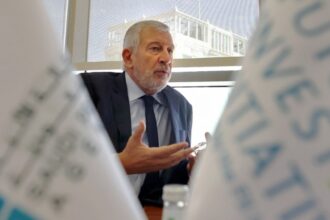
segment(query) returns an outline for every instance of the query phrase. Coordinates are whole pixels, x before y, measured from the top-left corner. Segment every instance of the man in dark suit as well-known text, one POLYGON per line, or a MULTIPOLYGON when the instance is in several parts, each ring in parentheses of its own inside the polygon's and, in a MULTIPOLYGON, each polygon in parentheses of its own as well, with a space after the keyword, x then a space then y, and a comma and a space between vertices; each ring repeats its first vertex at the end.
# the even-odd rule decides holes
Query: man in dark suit
POLYGON ((121 162, 142 204, 151 204, 162 205, 162 188, 165 184, 174 183, 186 184, 188 182, 189 174, 195 159, 191 149, 186 147, 190 144, 192 120, 192 108, 188 101, 178 92, 167 85, 171 75, 174 45, 167 25, 157 21, 143 21, 135 24, 129 28, 125 35, 122 55, 124 63, 124 73, 87 73, 81 74, 82 78, 99 113, 106 129, 118 153, 121 162), (146 121, 146 135, 144 135, 145 125, 142 121, 146 121))

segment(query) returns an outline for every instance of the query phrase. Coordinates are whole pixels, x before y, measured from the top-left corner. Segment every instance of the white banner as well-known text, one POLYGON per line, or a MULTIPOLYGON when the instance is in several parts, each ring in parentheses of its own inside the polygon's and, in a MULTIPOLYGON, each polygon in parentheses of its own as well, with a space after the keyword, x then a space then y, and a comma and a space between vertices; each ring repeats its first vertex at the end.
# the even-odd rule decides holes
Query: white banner
POLYGON ((50 219, 62 220, 85 219, 146 219, 139 203, 130 186, 111 143, 91 103, 83 85, 78 78, 71 73, 70 64, 62 57, 60 48, 57 44, 53 32, 39 0, 25 1, 10 0, 1 2, 0 13, 0 27, 1 31, 0 52, 0 98, 1 102, 0 119, 0 219, 21 220, 50 219))
POLYGON ((284 220, 299 219, 330 219, 330 138, 330 14, 330 2, 326 0, 302 1, 282 0, 267 0, 263 9, 257 29, 250 43, 248 53, 244 60, 243 69, 231 94, 223 115, 210 145, 206 151, 199 166, 193 176, 192 185, 192 193, 186 219, 192 220, 209 219, 237 220, 242 219, 260 220, 265 219, 280 219, 284 220))

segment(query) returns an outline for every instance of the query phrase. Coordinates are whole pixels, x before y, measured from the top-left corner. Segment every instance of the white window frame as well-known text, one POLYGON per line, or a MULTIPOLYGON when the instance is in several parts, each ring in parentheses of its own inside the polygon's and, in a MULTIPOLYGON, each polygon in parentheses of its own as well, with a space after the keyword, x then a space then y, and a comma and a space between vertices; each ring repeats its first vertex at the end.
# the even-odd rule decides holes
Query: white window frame
MULTIPOLYGON (((122 61, 112 61, 90 62, 87 61, 88 55, 88 39, 89 29, 90 7, 90 0, 67 0, 66 16, 65 35, 64 45, 71 57, 71 60, 77 71, 102 71, 106 70, 113 71, 120 71, 122 68, 122 61)), ((171 82, 195 82, 200 81, 204 82, 209 81, 209 82, 216 81, 232 81, 234 73, 241 69, 241 63, 242 57, 213 57, 211 58, 176 59, 174 59, 173 70, 174 73, 171 82)))

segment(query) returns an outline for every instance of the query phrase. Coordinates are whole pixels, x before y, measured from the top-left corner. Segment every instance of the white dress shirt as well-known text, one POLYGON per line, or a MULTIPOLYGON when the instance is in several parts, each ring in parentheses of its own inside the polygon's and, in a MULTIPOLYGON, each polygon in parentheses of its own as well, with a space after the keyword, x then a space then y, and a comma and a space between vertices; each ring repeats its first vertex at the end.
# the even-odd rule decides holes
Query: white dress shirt
MULTIPOLYGON (((135 83, 126 72, 126 82, 130 107, 131 120, 132 130, 132 134, 138 126, 138 124, 141 120, 145 122, 145 110, 144 103, 141 97, 145 95, 145 94, 135 83)), ((170 120, 168 107, 164 99, 165 98, 158 93, 152 96, 156 99, 157 103, 154 104, 154 110, 157 124, 158 134, 158 138, 160 146, 167 145, 169 144, 171 132, 171 124, 170 120)), ((139 194, 142 185, 146 176, 145 172, 140 174, 134 174, 128 175, 130 181, 137 195, 139 194)), ((148 139, 145 133, 143 137, 143 142, 148 145, 148 139)))

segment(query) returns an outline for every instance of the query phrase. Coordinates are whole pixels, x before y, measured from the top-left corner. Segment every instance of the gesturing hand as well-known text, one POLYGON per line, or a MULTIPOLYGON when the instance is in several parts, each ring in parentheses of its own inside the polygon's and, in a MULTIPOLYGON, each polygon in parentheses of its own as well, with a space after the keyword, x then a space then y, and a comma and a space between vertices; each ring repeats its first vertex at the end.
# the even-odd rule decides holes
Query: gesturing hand
POLYGON ((123 151, 119 154, 119 158, 124 168, 128 174, 143 173, 156 171, 168 168, 178 164, 181 160, 186 158, 189 154, 193 152, 192 148, 187 148, 188 143, 182 142, 170 145, 150 148, 142 142, 142 138, 144 134, 145 130, 145 124, 142 122, 140 122, 136 130, 129 139, 123 151))
MULTIPOLYGON (((189 174, 190 174, 195 164, 199 154, 198 155, 199 150, 197 150, 195 151, 188 156, 188 160, 187 169, 189 174)), ((212 137, 210 133, 208 132, 206 132, 205 135, 206 145, 208 145, 211 140, 212 137)), ((201 150, 204 151, 204 150, 205 149, 201 150)))

